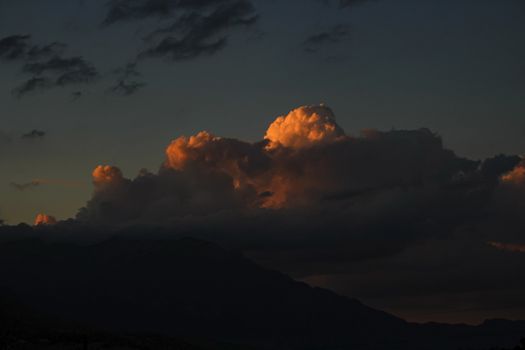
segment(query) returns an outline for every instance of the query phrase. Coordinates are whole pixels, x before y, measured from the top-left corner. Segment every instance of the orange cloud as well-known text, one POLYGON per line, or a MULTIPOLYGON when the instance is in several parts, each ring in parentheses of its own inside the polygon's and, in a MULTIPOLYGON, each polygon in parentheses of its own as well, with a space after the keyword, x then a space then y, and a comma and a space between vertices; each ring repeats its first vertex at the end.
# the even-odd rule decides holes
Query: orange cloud
POLYGON ((493 247, 499 250, 512 252, 525 253, 525 244, 513 244, 498 242, 491 241, 487 243, 493 247))
POLYGON ((304 208, 344 200, 382 189, 415 186, 425 183, 445 183, 460 171, 468 171, 478 166, 473 162, 457 158, 454 153, 444 149, 440 138, 428 130, 400 131, 381 132, 377 131, 364 131, 362 137, 347 137, 344 132, 337 124, 332 110, 324 105, 300 107, 283 116, 276 118, 266 132, 264 141, 252 143, 235 139, 218 137, 206 131, 202 131, 192 136, 184 136, 174 139, 165 150, 166 159, 157 174, 146 173, 134 179, 125 179, 118 167, 100 166, 93 171, 93 179, 96 189, 93 200, 82 215, 88 217, 106 213, 118 217, 130 217, 162 215, 175 217, 183 213, 210 212, 223 208, 304 208), (104 211, 94 208, 104 202, 104 211), (164 207, 172 209, 163 211, 164 207))
POLYGON ((331 109, 323 105, 316 106, 305 106, 292 110, 288 115, 278 117, 269 127, 264 138, 269 141, 267 148, 272 149, 282 146, 297 149, 308 147, 312 145, 323 143, 331 143, 341 139, 345 136, 344 131, 339 127, 335 121, 335 117, 331 109))
POLYGON ((524 160, 519 164, 511 171, 501 177, 501 181, 505 184, 508 184, 518 186, 525 185, 525 160, 524 160))
POLYGON ((43 214, 38 214, 35 219, 34 225, 36 226, 47 225, 53 225, 57 223, 57 221, 55 217, 49 215, 43 214))
POLYGON ((205 131, 201 131, 196 135, 188 138, 184 136, 177 138, 170 144, 166 150, 167 162, 167 166, 171 168, 180 170, 184 168, 189 160, 198 160, 203 153, 203 149, 211 143, 212 143, 221 139, 216 137, 205 131))
POLYGON ((250 191, 260 196, 252 199, 248 206, 271 208, 281 208, 287 206, 290 197, 294 196, 295 205, 300 202, 301 192, 308 189, 303 187, 312 181, 302 181, 296 177, 295 170, 288 169, 290 155, 286 155, 286 149, 293 149, 299 151, 315 146, 332 143, 345 138, 344 131, 336 124, 334 115, 331 109, 323 105, 316 106, 304 106, 291 111, 288 115, 279 117, 269 126, 265 136, 266 142, 252 144, 237 140, 217 137, 205 131, 190 137, 183 136, 176 139, 167 147, 165 167, 177 170, 186 170, 190 167, 203 169, 207 171, 223 173, 231 177, 233 189, 241 192, 250 191), (284 152, 276 152, 278 148, 282 148, 284 152))
POLYGON ((118 182, 124 179, 121 171, 119 168, 111 166, 104 166, 100 165, 93 170, 92 175, 93 181, 95 185, 105 184, 118 182))

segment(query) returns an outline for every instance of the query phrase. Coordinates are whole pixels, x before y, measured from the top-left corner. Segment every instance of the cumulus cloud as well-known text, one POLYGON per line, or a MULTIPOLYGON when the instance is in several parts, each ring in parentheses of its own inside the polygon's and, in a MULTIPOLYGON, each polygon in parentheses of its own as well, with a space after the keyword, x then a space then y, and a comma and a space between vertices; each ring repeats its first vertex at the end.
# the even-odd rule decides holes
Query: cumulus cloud
POLYGON ((297 149, 315 145, 331 143, 344 138, 344 131, 336 124, 334 114, 328 107, 322 105, 318 106, 304 106, 291 111, 288 115, 279 117, 271 124, 266 133, 265 139, 270 141, 267 148, 272 149, 282 146, 297 149))
POLYGON ((337 123, 333 111, 324 105, 299 107, 275 119, 257 143, 217 136, 208 131, 176 138, 166 146, 164 161, 156 171, 141 170, 137 176, 126 175, 117 167, 106 165, 97 166, 92 173, 94 187, 92 197, 79 211, 75 220, 60 222, 49 230, 70 230, 78 225, 119 229, 131 227, 133 232, 154 237, 189 236, 211 240, 242 251, 263 265, 282 270, 296 277, 362 298, 380 307, 400 301, 399 297, 410 295, 424 304, 424 297, 434 293, 443 301, 451 294, 463 301, 458 295, 468 296, 473 286, 488 296, 477 301, 477 306, 490 305, 487 301, 503 298, 514 289, 524 291, 524 283, 513 281, 513 269, 525 270, 525 266, 520 260, 525 229, 523 191, 523 160, 517 156, 499 155, 480 162, 462 158, 445 148, 440 137, 428 129, 379 131, 345 132, 337 123))
POLYGON ((52 216, 45 214, 38 214, 35 219, 34 226, 40 226, 55 225, 57 222, 56 218, 52 216))
MULTIPOLYGON (((263 239, 266 229, 276 227, 271 239, 286 241, 298 230, 307 236, 316 232, 326 232, 325 238, 332 241, 341 236, 351 238, 382 235, 389 225, 397 232, 401 221, 405 225, 399 241, 411 236, 418 225, 433 226, 428 222, 438 219, 440 201, 453 199, 448 220, 451 224, 467 211, 460 209, 466 203, 478 201, 478 192, 468 195, 463 192, 467 186, 477 187, 478 183, 465 185, 460 182, 477 171, 479 163, 456 157, 454 153, 443 148, 440 138, 425 129, 411 131, 369 132, 357 137, 347 136, 337 124, 333 113, 327 106, 301 106, 271 123, 262 141, 254 143, 219 137, 204 131, 193 136, 176 138, 166 149, 166 160, 157 174, 144 171, 133 179, 126 179, 116 167, 97 167, 93 174, 95 189, 93 197, 78 215, 79 220, 107 223, 157 223, 171 224, 191 221, 190 217, 197 216, 202 226, 213 226, 217 220, 232 233, 242 227, 263 239), (232 224, 222 222, 233 215, 232 224), (415 211, 426 207, 426 212, 415 211), (283 234, 289 228, 289 237, 283 234)), ((304 242, 313 242, 304 237, 304 242)))
POLYGON ((345 133, 337 123, 333 111, 324 105, 301 107, 275 119, 269 126, 261 141, 253 143, 214 135, 206 131, 176 138, 166 147, 165 160, 155 172, 141 170, 137 176, 127 176, 117 167, 106 165, 97 166, 92 173, 94 189, 91 199, 79 211, 74 221, 82 225, 101 225, 105 227, 157 227, 146 230, 149 235, 191 236, 211 240, 242 250, 259 262, 302 278, 322 274, 345 273, 361 262, 392 259, 408 249, 417 254, 417 246, 433 240, 446 241, 452 246, 461 240, 478 247, 481 255, 508 252, 491 247, 485 242, 519 242, 525 222, 522 218, 522 207, 516 206, 517 194, 503 179, 520 167, 520 157, 501 155, 481 162, 460 158, 444 147, 440 137, 426 129, 382 131, 366 130, 361 133, 345 133))
POLYGON ((109 166, 104 166, 100 165, 94 169, 92 174, 93 182, 96 187, 107 185, 116 184, 124 181, 122 173, 117 167, 109 166))
POLYGON ((503 175, 502 174, 501 180, 503 183, 508 185, 517 187, 521 187, 525 188, 525 160, 524 160, 519 164, 511 171, 503 175))

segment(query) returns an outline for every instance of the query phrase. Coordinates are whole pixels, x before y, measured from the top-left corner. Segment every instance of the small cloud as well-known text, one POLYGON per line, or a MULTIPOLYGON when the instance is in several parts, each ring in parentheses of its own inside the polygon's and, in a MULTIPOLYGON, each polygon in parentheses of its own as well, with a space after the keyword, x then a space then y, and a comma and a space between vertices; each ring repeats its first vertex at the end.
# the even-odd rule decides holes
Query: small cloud
POLYGON ((31 43, 31 36, 27 35, 13 35, 0 39, 0 59, 12 61, 19 61, 22 65, 22 72, 31 75, 31 78, 25 81, 19 86, 13 89, 13 95, 19 98, 39 90, 43 90, 58 87, 62 87, 73 84, 82 84, 90 82, 99 76, 97 69, 89 62, 85 60, 82 56, 68 57, 64 57, 64 52, 67 48, 67 45, 59 42, 54 42, 44 45, 35 45, 31 43))
POLYGON ((304 50, 308 52, 316 52, 323 46, 330 44, 335 44, 339 43, 348 37, 350 32, 347 26, 341 25, 337 25, 329 30, 317 33, 307 38, 303 43, 304 50))
POLYGON ((109 89, 113 93, 124 96, 128 96, 134 94, 140 89, 146 86, 147 84, 143 82, 135 80, 135 78, 141 77, 141 73, 138 71, 136 62, 132 62, 127 64, 123 67, 115 70, 114 72, 117 76, 116 84, 109 89))
POLYGON ((54 42, 43 46, 38 46, 38 45, 31 47, 27 53, 28 58, 31 60, 41 59, 44 58, 55 57, 61 55, 68 45, 58 42, 54 42))
POLYGON ((0 58, 7 60, 17 60, 25 57, 29 46, 28 42, 31 38, 30 35, 11 35, 0 40, 0 58))
POLYGON ((33 77, 14 89, 13 88, 13 93, 17 98, 21 98, 27 94, 31 93, 51 87, 53 84, 49 79, 40 77, 33 77))
POLYGON ((23 191, 33 189, 39 187, 43 185, 51 185, 67 187, 78 188, 84 185, 82 182, 76 181, 67 180, 59 179, 35 179, 31 181, 24 183, 10 182, 10 186, 19 191, 23 191))
POLYGON ((123 80, 120 80, 117 84, 111 88, 112 92, 120 95, 127 96, 131 95, 138 91, 140 89, 146 86, 147 84, 141 82, 133 81, 127 82, 123 80))
POLYGON ((75 91, 71 93, 71 100, 74 101, 75 101, 81 98, 83 95, 82 91, 75 91))
POLYGON ((57 222, 56 218, 53 216, 52 216, 45 214, 38 214, 35 219, 34 226, 42 226, 55 225, 57 222))
POLYGON ((38 187, 43 183, 38 180, 33 180, 33 181, 26 183, 20 183, 12 182, 10 183, 11 187, 12 187, 19 191, 24 191, 38 187))
POLYGON ((45 137, 46 133, 47 132, 35 129, 21 136, 22 139, 40 139, 44 137, 45 137))

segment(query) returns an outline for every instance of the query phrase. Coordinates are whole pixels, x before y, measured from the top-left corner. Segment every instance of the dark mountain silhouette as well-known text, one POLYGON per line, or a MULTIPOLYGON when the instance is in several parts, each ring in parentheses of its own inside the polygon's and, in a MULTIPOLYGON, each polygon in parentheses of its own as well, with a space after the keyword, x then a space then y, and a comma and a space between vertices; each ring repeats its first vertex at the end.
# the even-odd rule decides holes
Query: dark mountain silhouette
MULTIPOLYGON (((515 345, 525 333, 525 322, 491 321, 478 327, 431 324, 415 325, 383 312, 372 309, 353 299, 295 281, 283 274, 262 268, 237 253, 225 250, 214 244, 193 239, 164 240, 115 238, 101 243, 84 245, 52 242, 36 239, 21 239, 0 244, 0 290, 10 291, 0 295, 0 299, 9 300, 0 305, 8 305, 7 319, 20 319, 27 315, 46 315, 51 328, 93 329, 118 333, 144 333, 175 337, 208 339, 214 341, 235 343, 265 349, 448 349, 515 345)), ((35 317, 27 316, 29 320, 41 320, 44 316, 35 317)))

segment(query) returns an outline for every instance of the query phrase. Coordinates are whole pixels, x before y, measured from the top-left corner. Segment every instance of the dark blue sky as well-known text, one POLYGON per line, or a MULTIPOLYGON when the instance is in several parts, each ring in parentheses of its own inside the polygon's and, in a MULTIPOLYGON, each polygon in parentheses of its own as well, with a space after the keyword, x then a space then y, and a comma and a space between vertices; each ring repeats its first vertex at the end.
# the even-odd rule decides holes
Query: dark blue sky
POLYGON ((164 148, 173 138, 205 129, 217 135, 253 141, 261 139, 268 125, 275 117, 301 105, 324 102, 333 108, 340 124, 350 135, 359 133, 362 128, 403 129, 429 128, 442 135, 445 145, 461 156, 478 159, 500 153, 522 154, 525 149, 525 4, 518 0, 396 0, 372 0, 341 8, 336 1, 294 0, 254 2, 259 19, 252 26, 231 28, 226 31, 228 43, 215 53, 175 62, 164 57, 143 59, 138 62, 139 80, 148 85, 128 97, 109 92, 117 79, 113 71, 133 60, 144 45, 143 38, 163 22, 155 18, 115 23, 110 26, 101 26, 108 10, 106 1, 36 0, 0 1, 0 37, 28 33, 34 46, 58 41, 68 44, 66 56, 81 56, 96 67, 99 76, 90 83, 45 89, 16 98, 11 91, 29 78, 21 70, 22 62, 4 60, 0 66, 0 163, 0 215, 9 222, 31 221, 37 212, 50 212, 62 219, 72 216, 90 195, 90 172, 98 163, 118 165, 126 175, 133 176, 142 168, 157 169, 164 157, 164 148), (48 180, 47 184, 28 191, 18 191, 10 183, 27 183, 36 179, 48 180), (19 138, 34 129, 46 131, 45 137, 35 139, 19 138), (323 37, 323 33, 333 34, 328 40, 311 41, 313 48, 304 43, 308 38, 323 37), (340 36, 334 37, 336 28, 342 28, 340 36), (81 92, 81 98, 73 96, 73 92, 81 92))

